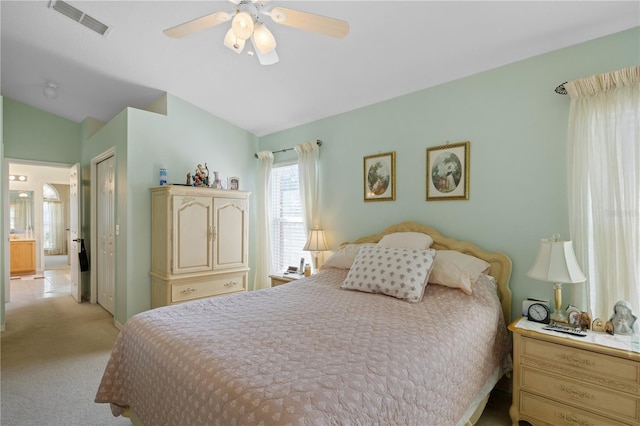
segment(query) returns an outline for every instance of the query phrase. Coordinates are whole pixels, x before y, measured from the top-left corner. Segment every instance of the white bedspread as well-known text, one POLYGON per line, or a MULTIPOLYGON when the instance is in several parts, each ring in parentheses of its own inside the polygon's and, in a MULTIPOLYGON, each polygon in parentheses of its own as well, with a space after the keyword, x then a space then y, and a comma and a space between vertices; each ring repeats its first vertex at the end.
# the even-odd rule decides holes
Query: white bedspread
POLYGON ((461 291, 437 285, 428 285, 422 303, 410 303, 387 296, 339 289, 347 270, 329 268, 312 277, 270 289, 198 301, 144 312, 126 322, 117 340, 96 397, 96 402, 110 403, 115 416, 121 414, 130 405, 146 426, 161 425, 455 425, 492 372, 510 350, 510 343, 494 285, 489 279, 480 279, 470 297, 461 291))

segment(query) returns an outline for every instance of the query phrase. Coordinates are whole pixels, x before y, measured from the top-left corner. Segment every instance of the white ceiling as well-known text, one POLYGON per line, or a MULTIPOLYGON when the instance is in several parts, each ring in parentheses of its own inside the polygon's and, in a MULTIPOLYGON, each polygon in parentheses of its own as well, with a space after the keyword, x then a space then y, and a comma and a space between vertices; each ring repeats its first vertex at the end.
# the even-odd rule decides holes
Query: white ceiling
POLYGON ((275 24, 267 17, 265 21, 277 40, 280 62, 271 66, 260 66, 256 57, 234 53, 221 44, 229 24, 223 24, 183 39, 172 39, 161 33, 164 29, 219 10, 233 11, 235 6, 228 1, 67 1, 72 5, 112 27, 107 36, 102 37, 49 8, 49 1, 15 1, 1 0, 1 94, 19 101, 77 122, 89 116, 107 122, 127 106, 143 108, 163 93, 168 92, 259 136, 334 115, 544 53, 624 30, 640 25, 640 1, 522 1, 500 2, 472 1, 272 1, 271 4, 342 19, 350 23, 350 33, 342 40, 275 24), (59 96, 53 100, 45 98, 42 91, 47 80, 59 84, 59 96))

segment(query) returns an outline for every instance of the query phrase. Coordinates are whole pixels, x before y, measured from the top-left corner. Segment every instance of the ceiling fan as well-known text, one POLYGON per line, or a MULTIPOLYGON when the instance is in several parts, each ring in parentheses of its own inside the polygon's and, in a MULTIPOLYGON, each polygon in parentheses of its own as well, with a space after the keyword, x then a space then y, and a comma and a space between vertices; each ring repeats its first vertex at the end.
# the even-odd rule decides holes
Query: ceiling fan
POLYGON ((231 21, 231 28, 227 31, 224 41, 224 45, 238 54, 242 52, 245 46, 246 40, 250 40, 253 48, 249 53, 255 52, 261 65, 269 65, 277 63, 279 59, 275 50, 276 44, 275 38, 261 19, 262 15, 269 16, 275 23, 338 38, 344 38, 349 33, 349 23, 342 20, 282 7, 267 7, 268 0, 228 0, 236 5, 235 12, 218 11, 167 29, 163 31, 168 37, 181 38, 226 22, 231 21))

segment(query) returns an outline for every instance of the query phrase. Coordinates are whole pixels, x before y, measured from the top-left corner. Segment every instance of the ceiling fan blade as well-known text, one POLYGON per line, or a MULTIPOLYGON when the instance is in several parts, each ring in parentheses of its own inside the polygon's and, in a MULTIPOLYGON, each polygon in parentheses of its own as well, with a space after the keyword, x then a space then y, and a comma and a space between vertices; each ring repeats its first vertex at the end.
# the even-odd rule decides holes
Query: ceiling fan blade
POLYGON ((164 34, 170 37, 177 38, 181 38, 223 23, 230 20, 231 16, 228 12, 219 11, 187 22, 164 30, 164 34))
POLYGON ((261 53, 257 47, 253 35, 251 38, 252 45, 256 55, 261 65, 272 65, 279 62, 279 58, 277 54, 275 48, 266 53, 261 53))
POLYGON ((350 27, 348 22, 341 20, 282 7, 274 7, 269 13, 273 21, 280 24, 292 27, 338 38, 343 38, 348 34, 350 27))

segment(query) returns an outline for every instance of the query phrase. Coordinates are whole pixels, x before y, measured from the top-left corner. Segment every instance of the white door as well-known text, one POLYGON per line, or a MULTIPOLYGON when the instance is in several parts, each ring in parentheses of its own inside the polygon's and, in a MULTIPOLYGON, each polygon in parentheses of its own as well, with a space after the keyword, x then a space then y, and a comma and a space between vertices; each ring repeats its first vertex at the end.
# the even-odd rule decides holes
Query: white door
POLYGON ((112 156, 97 164, 96 183, 97 181, 96 224, 97 252, 95 258, 97 294, 97 303, 110 313, 114 314, 115 273, 114 252, 115 235, 114 204, 115 197, 114 192, 114 157, 112 156))
POLYGON ((75 300, 80 304, 82 295, 82 289, 80 277, 80 272, 79 255, 81 246, 80 241, 80 225, 79 216, 80 206, 79 183, 79 176, 80 164, 78 162, 70 168, 70 225, 69 229, 70 233, 70 243, 71 249, 70 253, 71 293, 75 300))

